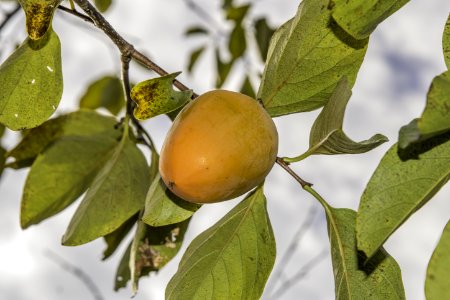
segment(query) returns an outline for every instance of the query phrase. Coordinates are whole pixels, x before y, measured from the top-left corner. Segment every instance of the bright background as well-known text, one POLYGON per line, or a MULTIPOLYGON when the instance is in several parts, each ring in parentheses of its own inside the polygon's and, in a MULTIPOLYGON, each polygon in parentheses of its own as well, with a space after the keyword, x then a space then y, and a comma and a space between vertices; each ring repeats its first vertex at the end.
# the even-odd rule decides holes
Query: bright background
MULTIPOLYGON (((420 115, 424 107, 426 94, 432 78, 445 70, 441 46, 442 31, 450 9, 449 0, 415 0, 408 4, 378 27, 371 38, 369 49, 355 85, 352 98, 348 106, 344 127, 350 137, 358 141, 381 132, 391 140, 370 153, 361 155, 316 156, 292 167, 303 177, 314 184, 317 191, 334 206, 357 209, 360 195, 383 154, 397 139, 398 129, 420 115)), ((20 230, 19 219, 21 192, 27 172, 6 170, 0 181, 0 300, 63 299, 93 299, 92 295, 78 278, 63 269, 45 254, 49 251, 81 269, 92 278, 105 299, 127 299, 132 295, 129 288, 116 293, 112 291, 115 269, 124 250, 123 245, 113 257, 103 263, 99 260, 106 244, 100 239, 83 246, 73 248, 60 246, 60 239, 78 203, 57 216, 24 231, 20 230)), ((267 196, 269 212, 277 243, 278 261, 311 208, 318 211, 312 226, 300 242, 294 258, 284 271, 289 276, 296 272, 318 253, 326 251, 327 256, 305 277, 276 299, 334 299, 334 287, 325 217, 316 201, 279 167, 275 166, 266 183, 265 192, 267 196)), ((169 72, 183 70, 187 63, 187 54, 199 44, 199 40, 183 38, 183 34, 187 26, 202 23, 198 16, 188 9, 183 1, 149 0, 115 1, 106 17, 117 30, 132 43, 169 72)), ((60 112, 73 110, 89 82, 105 74, 120 74, 119 54, 102 33, 74 17, 58 12, 55 17, 54 28, 61 38, 65 87, 60 112)), ((387 242, 386 248, 401 266, 407 299, 415 300, 424 299, 423 285, 427 263, 449 217, 450 205, 450 186, 447 185, 426 205, 400 228, 387 242)), ((240 200, 204 206, 195 215, 188 230, 182 252, 158 274, 141 280, 139 293, 134 299, 163 299, 165 285, 176 270, 181 254, 192 238, 213 224, 240 200)), ((307 149, 309 129, 318 113, 316 112, 286 116, 275 119, 280 135, 280 156, 295 156, 307 149)), ((272 26, 279 25, 295 14, 298 2, 290 0, 261 0, 254 3, 253 15, 268 15, 272 26)), ((212 55, 208 52, 197 67, 193 77, 183 73, 179 78, 199 94, 211 89, 213 82, 212 55)), ((144 123, 160 147, 171 122, 162 115, 144 123)), ((20 35, 7 33, 24 25, 23 14, 15 17, 0 38, 0 43, 20 42, 26 37, 24 32, 20 35)), ((218 9, 222 0, 196 0, 221 25, 223 21, 218 9)), ((131 75, 134 82, 155 76, 139 67, 133 67, 131 75)), ((8 134, 5 146, 11 147, 17 140, 15 136, 8 134)), ((237 79, 231 79, 226 88, 236 89, 237 79)), ((242 68, 234 71, 235 78, 240 78, 242 68)), ((8 55, 3 51, 0 55, 2 62, 8 55)), ((262 299, 275 299, 266 293, 262 299)), ((274 284, 269 280, 269 288, 274 284)))

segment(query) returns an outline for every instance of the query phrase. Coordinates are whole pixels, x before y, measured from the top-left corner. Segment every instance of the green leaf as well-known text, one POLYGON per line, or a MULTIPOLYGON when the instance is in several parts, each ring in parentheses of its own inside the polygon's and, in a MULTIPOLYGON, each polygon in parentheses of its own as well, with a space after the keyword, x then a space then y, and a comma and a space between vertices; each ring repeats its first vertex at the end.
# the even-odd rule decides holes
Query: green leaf
POLYGON ((432 137, 442 134, 450 130, 450 71, 447 71, 442 74, 434 78, 428 93, 426 107, 420 119, 416 119, 401 128, 399 134, 399 147, 403 149, 415 143, 421 142, 432 137))
POLYGON ((0 138, 2 138, 5 132, 6 127, 2 124, 0 124, 0 138))
POLYGON ((145 196, 148 189, 149 181, 149 177, 148 166, 144 156, 134 143, 133 144, 125 134, 121 141, 113 151, 107 162, 94 179, 83 200, 74 215, 63 237, 63 245, 73 246, 83 244, 110 233, 114 231, 144 206, 145 196))
POLYGON ((245 17, 248 12, 248 11, 251 6, 250 4, 246 4, 248 5, 244 5, 236 7, 229 7, 226 11, 226 16, 227 20, 232 20, 236 22, 237 23, 241 23, 245 17))
POLYGON ((139 120, 145 120, 161 114, 167 113, 173 111, 182 106, 189 101, 193 93, 191 90, 185 91, 175 91, 172 86, 175 77, 181 73, 179 72, 144 81, 137 84, 131 91, 131 97, 134 102, 136 102, 137 106, 134 110, 134 116, 139 120))
POLYGON ((261 186, 250 194, 224 217, 214 225, 194 239, 186 251, 181 261, 177 272, 166 287, 166 299, 259 299, 264 289, 265 284, 274 264, 276 248, 272 230, 266 209, 266 200, 261 186))
POLYGON ((429 201, 450 178, 450 141, 448 133, 446 136, 440 136, 427 141, 423 146, 413 149, 411 153, 398 153, 398 148, 395 144, 384 156, 371 178, 362 196, 358 212, 357 223, 357 229, 358 249, 363 251, 370 259, 392 233, 416 211, 429 201), (404 161, 406 156, 417 158, 404 161))
POLYGON ((445 227, 439 242, 433 253, 428 266, 427 271, 425 285, 426 300, 439 300, 448 298, 448 295, 450 295, 450 287, 448 283, 449 274, 450 266, 450 255, 449 251, 450 247, 450 220, 445 227))
POLYGON ((378 24, 379 24, 407 3, 410 0, 332 0, 333 12, 333 18, 344 30, 357 39, 361 39, 366 38, 374 31, 378 24))
POLYGON ((25 185, 21 205, 21 227, 25 228, 38 223, 60 212, 72 203, 85 192, 92 182, 97 173, 107 161, 110 155, 111 150, 115 147, 118 142, 110 137, 103 137, 99 136, 91 137, 68 136, 59 139, 37 157, 32 166, 29 173, 25 185))
POLYGON ((181 222, 189 218, 199 209, 200 205, 188 202, 176 196, 166 187, 159 174, 154 179, 147 194, 144 215, 143 213, 142 221, 151 226, 162 226, 181 222))
POLYGON ((7 151, 1 146, 0 147, 0 176, 2 175, 4 168, 6 160, 6 155, 7 151))
POLYGON ((365 258, 359 254, 356 247, 356 235, 355 230, 356 212, 349 209, 335 209, 328 206, 326 209, 327 214, 328 230, 331 247, 331 253, 335 283, 335 289, 336 299, 342 300, 353 299, 372 299, 376 300, 385 299, 390 299, 394 300, 405 299, 404 289, 402 281, 400 268, 394 259, 382 248, 376 252, 373 258, 362 267, 362 261, 365 258))
POLYGON ((97 80, 90 84, 85 93, 80 100, 80 108, 96 109, 101 107, 105 108, 109 111, 114 115, 116 115, 121 111, 125 104, 124 91, 123 93, 122 83, 120 79, 114 76, 106 76, 97 80))
POLYGON ((266 65, 257 97, 262 100, 266 108, 271 116, 278 116, 287 114, 314 110, 324 105, 334 90, 341 77, 347 76, 351 87, 353 85, 365 54, 368 40, 358 41, 349 36, 335 24, 330 21, 330 12, 327 8, 329 0, 303 0, 300 5, 296 16, 280 27, 272 37, 268 53, 266 65))
POLYGON ((190 56, 188 67, 188 72, 190 72, 191 73, 193 69, 199 58, 206 48, 203 46, 193 51, 190 56))
POLYGON ((233 60, 237 59, 243 55, 246 49, 246 39, 244 30, 241 24, 239 23, 240 24, 236 24, 232 31, 230 35, 229 42, 229 50, 231 54, 233 60))
POLYGON ((449 16, 445 25, 442 41, 443 52, 444 54, 444 59, 448 69, 450 69, 450 13, 449 16))
POLYGON ((345 77, 338 82, 335 90, 327 103, 315 121, 311 130, 309 143, 310 147, 308 151, 309 154, 354 154, 363 153, 369 151, 383 143, 389 140, 386 137, 380 134, 375 135, 368 140, 360 142, 355 142, 349 138, 347 136, 342 129, 346 106, 351 96, 351 90, 345 77))
POLYGON ((217 71, 216 86, 216 88, 220 88, 225 82, 230 72, 231 68, 233 65, 234 61, 232 60, 229 62, 225 62, 221 59, 220 54, 218 49, 216 49, 215 54, 217 71))
POLYGON ((240 90, 240 92, 250 97, 255 99, 256 97, 255 92, 252 85, 249 77, 247 76, 246 76, 242 86, 240 90))
POLYGON ((116 273, 115 278, 114 291, 117 291, 122 288, 125 288, 128 281, 130 281, 131 277, 131 273, 129 265, 130 259, 131 247, 131 243, 130 243, 122 257, 119 263, 116 273))
POLYGON ((51 26, 52 21, 54 13, 57 8, 59 4, 62 0, 18 0, 23 9, 25 13, 26 19, 26 26, 29 38, 33 40, 38 40, 43 37, 51 26))
POLYGON ((60 101, 63 88, 61 61, 61 48, 58 36, 50 29, 45 36, 37 41, 26 39, 24 43, 0 66, 0 95, 0 123, 13 130, 18 130, 35 127, 41 124, 49 118, 55 111, 60 101))
POLYGON ((117 122, 114 118, 101 115, 93 111, 85 110, 78 111, 49 120, 38 127, 29 130, 20 143, 8 153, 8 156, 15 158, 15 162, 11 164, 13 168, 18 168, 30 166, 36 156, 44 150, 49 144, 63 136, 83 136, 87 137, 102 136, 109 136, 117 140, 122 135, 122 131, 115 128, 117 122))
POLYGON ((118 247, 131 230, 132 228, 136 223, 138 219, 138 214, 136 214, 124 223, 117 229, 111 233, 107 235, 104 236, 104 239, 107 245, 107 246, 103 253, 103 257, 102 260, 104 260, 108 258, 116 251, 118 247))
POLYGON ((159 227, 152 227, 147 225, 142 222, 138 222, 138 227, 132 244, 130 256, 130 267, 133 293, 136 293, 138 289, 138 282, 140 277, 145 276, 151 272, 157 272, 163 267, 177 254, 181 247, 190 219, 188 219, 180 223, 159 227))
POLYGON ((185 31, 185 36, 200 35, 207 35, 209 32, 206 28, 198 26, 197 27, 193 27, 189 28, 185 31))
POLYGON ((96 7, 97 7, 100 12, 104 12, 108 10, 112 3, 112 0, 95 0, 94 2, 96 7))
POLYGON ((267 22, 266 18, 261 18, 257 20, 256 20, 254 25, 255 29, 255 38, 263 61, 266 61, 267 57, 267 53, 269 48, 270 42, 271 37, 272 37, 275 31, 267 24, 267 22))

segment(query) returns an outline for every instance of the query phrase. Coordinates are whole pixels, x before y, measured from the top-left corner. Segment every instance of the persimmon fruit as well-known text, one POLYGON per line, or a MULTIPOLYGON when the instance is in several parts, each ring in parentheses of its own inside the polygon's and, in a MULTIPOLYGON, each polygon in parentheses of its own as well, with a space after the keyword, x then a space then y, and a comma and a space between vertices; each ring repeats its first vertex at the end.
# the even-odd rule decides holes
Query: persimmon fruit
POLYGON ((159 169, 162 179, 170 190, 179 197, 187 201, 197 203, 207 203, 218 202, 231 199, 243 194, 261 183, 275 164, 278 147, 278 135, 274 122, 263 107, 255 100, 243 94, 224 90, 214 90, 204 94, 193 100, 183 108, 174 121, 166 137, 161 151, 159 169))

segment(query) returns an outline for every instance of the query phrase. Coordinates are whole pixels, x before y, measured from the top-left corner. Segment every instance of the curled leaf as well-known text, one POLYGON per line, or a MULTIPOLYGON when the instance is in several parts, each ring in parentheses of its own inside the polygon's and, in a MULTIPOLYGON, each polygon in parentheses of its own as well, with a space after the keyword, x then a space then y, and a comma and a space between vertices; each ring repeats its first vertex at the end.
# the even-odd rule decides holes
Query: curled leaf
POLYGON ((48 30, 51 26, 52 19, 55 11, 62 0, 18 0, 23 9, 25 13, 26 19, 26 26, 29 38, 33 40, 37 40, 43 37, 48 30))

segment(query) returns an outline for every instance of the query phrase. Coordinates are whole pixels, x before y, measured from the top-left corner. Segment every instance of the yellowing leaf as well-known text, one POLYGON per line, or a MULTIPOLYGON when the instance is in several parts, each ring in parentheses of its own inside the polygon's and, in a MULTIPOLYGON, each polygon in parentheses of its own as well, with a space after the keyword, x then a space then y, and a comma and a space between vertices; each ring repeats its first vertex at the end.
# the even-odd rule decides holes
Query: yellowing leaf
POLYGON ((37 41, 27 39, 0 67, 0 123, 13 130, 18 130, 36 127, 44 122, 53 114, 60 102, 63 87, 61 63, 61 48, 58 36, 50 29, 46 35, 37 41))
POLYGON ((43 37, 51 26, 52 21, 54 13, 57 8, 59 4, 62 0, 18 0, 23 9, 25 13, 26 19, 26 26, 29 37, 33 40, 37 40, 43 37))
POLYGON ((134 110, 134 116, 139 120, 144 120, 173 111, 182 106, 191 98, 193 92, 191 90, 187 91, 175 91, 172 86, 174 78, 181 73, 178 72, 138 83, 131 91, 131 99, 138 105, 134 110))

